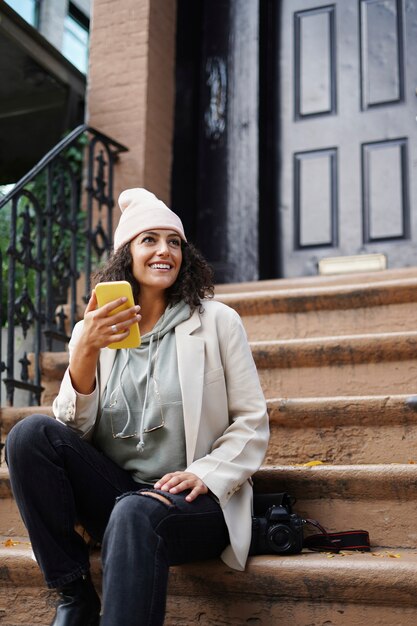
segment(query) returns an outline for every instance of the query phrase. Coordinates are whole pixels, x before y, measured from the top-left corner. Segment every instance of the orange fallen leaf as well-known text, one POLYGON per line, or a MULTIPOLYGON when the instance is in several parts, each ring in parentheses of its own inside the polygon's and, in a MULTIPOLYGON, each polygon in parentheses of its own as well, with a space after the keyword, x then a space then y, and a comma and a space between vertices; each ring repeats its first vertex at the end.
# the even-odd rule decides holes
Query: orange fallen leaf
POLYGON ((401 556, 402 555, 393 553, 386 551, 382 553, 372 553, 372 556, 383 557, 388 556, 386 557, 393 558, 401 558, 401 556))
POLYGON ((30 542, 24 541, 19 541, 9 538, 3 542, 3 545, 6 547, 13 547, 20 544, 21 545, 31 545, 30 542))
POLYGON ((324 464, 323 461, 317 460, 312 460, 314 461, 310 461, 303 464, 302 465, 306 467, 310 467, 324 464))

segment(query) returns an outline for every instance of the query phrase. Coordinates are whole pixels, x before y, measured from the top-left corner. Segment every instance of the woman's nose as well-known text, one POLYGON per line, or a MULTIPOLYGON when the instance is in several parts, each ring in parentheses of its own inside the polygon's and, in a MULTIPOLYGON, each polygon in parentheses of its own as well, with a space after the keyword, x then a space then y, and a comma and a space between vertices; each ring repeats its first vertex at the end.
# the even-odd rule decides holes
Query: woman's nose
POLYGON ((159 243, 157 253, 158 255, 163 256, 167 255, 169 252, 169 248, 167 242, 161 240, 159 243))

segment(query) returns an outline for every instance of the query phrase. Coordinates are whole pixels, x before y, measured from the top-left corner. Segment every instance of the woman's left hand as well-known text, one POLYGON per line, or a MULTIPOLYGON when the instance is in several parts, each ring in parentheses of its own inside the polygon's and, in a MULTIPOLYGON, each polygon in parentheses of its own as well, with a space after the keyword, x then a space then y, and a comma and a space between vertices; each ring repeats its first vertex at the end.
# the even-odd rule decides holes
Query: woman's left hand
POLYGON ((175 494, 189 489, 192 491, 184 498, 189 502, 195 500, 199 495, 208 493, 208 489, 204 482, 193 473, 184 471, 178 471, 166 474, 154 485, 154 489, 160 489, 160 490, 175 494))

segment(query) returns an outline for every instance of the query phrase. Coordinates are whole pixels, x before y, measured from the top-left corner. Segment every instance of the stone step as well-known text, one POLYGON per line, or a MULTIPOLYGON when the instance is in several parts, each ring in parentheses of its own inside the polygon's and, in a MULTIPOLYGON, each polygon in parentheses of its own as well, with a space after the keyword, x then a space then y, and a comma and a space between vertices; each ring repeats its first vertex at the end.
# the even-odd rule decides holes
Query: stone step
POLYGON ((316 519, 329 531, 340 531, 352 529, 364 529, 369 531, 372 546, 415 548, 417 544, 417 528, 413 522, 417 505, 417 466, 413 464, 363 464, 365 465, 265 466, 254 476, 254 486, 257 493, 287 492, 297 500, 294 509, 301 516, 316 519))
POLYGON ((25 417, 35 413, 53 416, 52 407, 51 405, 45 405, 41 406, 11 407, 3 407, 0 411, 0 420, 2 435, 7 435, 11 428, 19 421, 25 417))
MULTIPOLYGON (((282 464, 303 463, 314 460, 318 460, 329 463, 402 463, 417 462, 417 396, 403 395, 384 396, 360 396, 297 398, 273 398, 268 401, 271 435, 270 442, 264 464, 282 464)), ((32 407, 17 408, 7 407, 2 409, 2 434, 4 439, 13 425, 26 416, 36 412, 52 416, 51 406, 32 407)))
MULTIPOLYGON (((266 397, 298 397, 368 395, 378 395, 412 393, 416 387, 416 379, 417 331, 380 333, 299 339, 262 341, 251 342, 252 350, 266 397)), ((43 405, 50 405, 58 392, 63 372, 68 361, 68 353, 45 353, 42 360, 42 379, 46 389, 42 398, 43 405)))
POLYGON ((397 558, 391 558, 385 550, 376 550, 373 555, 357 553, 335 556, 330 559, 328 554, 307 552, 291 556, 267 556, 250 558, 246 573, 232 571, 222 564, 212 561, 206 564, 194 564, 173 568, 170 580, 168 607, 168 624, 209 624, 215 626, 241 626, 246 623, 258 626, 284 625, 323 626, 363 626, 368 623, 374 626, 415 625, 415 591, 413 587, 417 579, 417 551, 405 551, 395 552, 397 558), (173 605, 182 617, 181 621, 170 620, 173 614, 170 610, 173 605))
MULTIPOLYGON (((68 364, 68 351, 58 352, 45 352, 41 353, 40 364, 42 383, 44 390, 41 395, 41 401, 42 405, 51 405, 59 390, 60 384, 68 364)), ((31 364, 29 367, 29 376, 32 380, 34 376, 34 371, 31 364)), ((29 354, 28 357, 31 363, 34 363, 34 359, 32 354, 29 354)))
MULTIPOLYGON (((417 462, 417 395, 386 395, 384 396, 355 396, 300 398, 273 398, 268 401, 271 435, 270 442, 265 460, 266 464, 282 464, 303 463, 314 460, 332 463, 402 463, 417 462)), ((6 407, 2 409, 2 434, 4 438, 15 423, 34 412, 52 416, 52 408, 49 406, 16 408, 6 407)))
POLYGON ((417 267, 407 267, 379 271, 365 272, 323 276, 319 275, 290 278, 272 279, 235 283, 219 284, 215 285, 215 294, 219 294, 239 293, 253 291, 274 291, 284 289, 297 289, 305 287, 309 287, 318 288, 324 286, 341 285, 354 284, 360 286, 370 282, 381 282, 393 280, 399 280, 411 278, 417 278, 417 267))
POLYGON ((271 437, 265 460, 266 465, 302 463, 317 460, 329 463, 347 464, 380 463, 417 463, 417 396, 401 395, 390 396, 364 396, 309 398, 275 398, 268 401, 271 437))
MULTIPOLYGON (((68 365, 68 351, 58 352, 50 352, 44 351, 40 357, 40 366, 42 373, 42 377, 51 380, 61 381, 66 369, 68 365)), ((31 365, 29 368, 29 375, 31 379, 34 374, 31 365)), ((32 364, 34 362, 33 355, 29 353, 28 357, 32 364)))
MULTIPOLYGON (((370 553, 344 553, 340 555, 331 555, 306 551, 299 555, 285 556, 260 556, 250 558, 245 572, 238 572, 230 569, 218 560, 173 567, 170 572, 167 607, 166 626, 204 624, 208 626, 241 626, 246 623, 261 626, 281 624, 352 626, 362 626, 366 623, 381 626, 414 626, 417 603, 417 552, 413 550, 398 550, 391 552, 379 548, 370 553)), ((48 626, 54 613, 55 592, 44 589, 42 577, 31 555, 30 546, 23 540, 20 544, 5 546, 5 541, 0 541, 0 561, 2 565, 2 584, 0 588, 0 619, 6 626, 48 626)), ((99 557, 96 553, 92 559, 93 578, 100 592, 100 570, 99 557)))
POLYGON ((26 528, 22 520, 14 499, 10 498, 0 498, 0 534, 10 537, 19 537, 24 535, 27 533, 26 528))
POLYGON ((249 339, 253 340, 302 338, 335 335, 354 334, 359 328, 361 333, 375 333, 414 330, 417 311, 417 277, 394 281, 384 281, 354 285, 343 285, 316 287, 309 287, 240 293, 221 294, 216 298, 235 309, 242 317, 249 339))
POLYGON ((4 535, 10 537, 17 537, 26 535, 27 532, 15 502, 12 495, 8 470, 6 465, 2 465, 0 468, 0 535, 4 535))
POLYGON ((267 398, 280 397, 309 397, 407 394, 413 393, 417 385, 417 331, 404 333, 399 332, 304 339, 265 341, 252 342, 251 346, 263 389, 267 398))
MULTIPOLYGON (((292 466, 283 465, 265 466, 254 476, 255 491, 268 493, 286 491, 297 499, 295 510, 302 516, 316 519, 330 531, 364 528, 370 532, 372 544, 388 547, 398 546, 409 549, 417 545, 417 528, 409 521, 414 519, 417 502, 417 493, 415 487, 417 480, 417 466, 413 464, 326 465, 313 466, 296 465, 292 466)), ((26 534, 11 493, 7 471, 4 467, 0 472, 0 533, 14 537, 26 534)))
MULTIPOLYGON (((6 626, 49 626, 54 615, 57 596, 55 592, 47 589, 40 571, 34 559, 28 537, 24 536, 18 537, 3 536, 0 540, 0 561, 2 565, 2 579, 0 587, 0 623, 6 626)), ((98 553, 92 560, 92 569, 94 582, 99 586, 101 582, 99 560, 98 553)))

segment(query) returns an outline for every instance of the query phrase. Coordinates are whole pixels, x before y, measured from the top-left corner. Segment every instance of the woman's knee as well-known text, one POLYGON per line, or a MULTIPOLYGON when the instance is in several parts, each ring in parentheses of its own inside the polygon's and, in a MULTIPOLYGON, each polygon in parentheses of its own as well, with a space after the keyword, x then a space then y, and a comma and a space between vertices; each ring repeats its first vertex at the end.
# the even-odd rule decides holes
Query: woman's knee
POLYGON ((137 491, 139 492, 130 492, 123 495, 117 500, 110 517, 109 526, 125 526, 131 524, 135 527, 147 527, 155 528, 160 522, 165 517, 169 514, 169 510, 173 505, 167 500, 166 502, 150 496, 148 492, 137 491))
POLYGON ((6 461, 10 460, 14 452, 18 452, 22 454, 27 450, 33 449, 36 446, 39 438, 44 438, 45 426, 49 427, 51 424, 56 424, 55 420, 48 416, 40 414, 33 414, 16 423, 7 435, 5 448, 6 454, 6 461))

